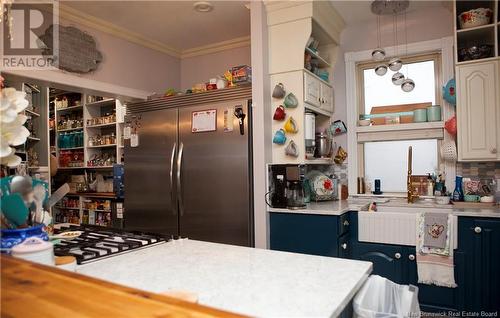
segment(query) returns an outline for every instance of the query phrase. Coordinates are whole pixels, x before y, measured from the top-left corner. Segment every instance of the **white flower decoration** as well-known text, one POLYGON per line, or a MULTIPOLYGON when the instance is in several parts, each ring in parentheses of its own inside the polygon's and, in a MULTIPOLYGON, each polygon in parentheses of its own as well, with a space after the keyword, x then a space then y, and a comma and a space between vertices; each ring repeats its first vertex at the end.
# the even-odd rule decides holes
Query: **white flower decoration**
POLYGON ((17 91, 13 88, 2 88, 0 96, 0 164, 15 167, 21 163, 21 158, 15 155, 15 149, 11 147, 20 145, 26 142, 26 140, 30 133, 24 125, 27 119, 27 116, 20 114, 29 104, 25 97, 26 93, 21 91, 17 91))

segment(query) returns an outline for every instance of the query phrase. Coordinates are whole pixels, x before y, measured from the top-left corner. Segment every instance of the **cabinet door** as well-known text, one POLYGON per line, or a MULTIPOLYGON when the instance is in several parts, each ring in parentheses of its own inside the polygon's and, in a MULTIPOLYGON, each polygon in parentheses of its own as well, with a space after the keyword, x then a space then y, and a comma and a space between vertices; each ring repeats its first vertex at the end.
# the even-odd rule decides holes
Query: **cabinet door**
POLYGON ((304 96, 305 102, 317 107, 320 107, 321 105, 320 81, 309 74, 308 73, 304 73, 304 96))
POLYGON ((476 63, 457 67, 457 110, 458 146, 459 159, 464 160, 497 160, 497 116, 498 108, 497 91, 499 86, 498 61, 476 63))
MULTIPOLYGON (((422 284, 418 284, 418 276, 416 260, 416 251, 414 247, 406 247, 405 257, 407 258, 408 283, 419 287, 418 297, 421 310, 427 312, 439 312, 456 311, 458 303, 458 288, 449 288, 432 285, 422 284)), ((459 287, 463 284, 463 268, 458 261, 464 257, 458 252, 454 252, 455 270, 455 281, 459 287)))
POLYGON ((333 113, 333 106, 334 108, 333 99, 333 88, 323 83, 320 83, 321 89, 321 108, 329 112, 333 113))
POLYGON ((338 257, 338 216, 294 214, 292 213, 270 213, 270 249, 275 250, 317 255, 338 257))
POLYGON ((406 284, 404 272, 405 264, 407 263, 403 257, 404 253, 404 247, 393 245, 357 242, 352 249, 352 258, 360 260, 369 261, 373 263, 373 269, 372 274, 379 275, 397 283, 406 284))

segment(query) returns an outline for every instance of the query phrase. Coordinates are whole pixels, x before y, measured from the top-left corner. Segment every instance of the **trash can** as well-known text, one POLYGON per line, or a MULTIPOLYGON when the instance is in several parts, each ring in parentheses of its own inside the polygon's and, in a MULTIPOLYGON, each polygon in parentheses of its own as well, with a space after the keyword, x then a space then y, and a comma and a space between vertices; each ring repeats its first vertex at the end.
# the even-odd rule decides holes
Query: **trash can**
POLYGON ((420 317, 420 310, 418 300, 418 287, 411 285, 400 285, 378 275, 371 275, 354 298, 353 303, 354 317, 371 318, 392 318, 415 317, 420 317))

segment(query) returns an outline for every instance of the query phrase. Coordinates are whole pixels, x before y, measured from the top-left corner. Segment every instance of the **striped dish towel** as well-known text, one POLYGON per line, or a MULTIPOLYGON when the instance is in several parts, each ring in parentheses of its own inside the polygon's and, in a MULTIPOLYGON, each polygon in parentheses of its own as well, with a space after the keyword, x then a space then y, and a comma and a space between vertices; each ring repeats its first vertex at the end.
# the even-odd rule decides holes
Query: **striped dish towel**
POLYGON ((437 248, 424 246, 424 234, 427 230, 425 224, 425 213, 419 213, 417 216, 417 241, 416 239, 418 283, 453 288, 457 287, 454 277, 453 244, 453 218, 456 216, 448 215, 448 222, 446 243, 444 248, 437 248))

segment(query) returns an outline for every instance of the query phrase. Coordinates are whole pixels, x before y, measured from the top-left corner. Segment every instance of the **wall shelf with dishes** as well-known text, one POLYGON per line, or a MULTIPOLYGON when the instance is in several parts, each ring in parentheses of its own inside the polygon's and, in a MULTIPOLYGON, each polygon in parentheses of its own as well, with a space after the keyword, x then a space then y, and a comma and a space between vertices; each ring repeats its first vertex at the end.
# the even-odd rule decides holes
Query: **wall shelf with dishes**
POLYGON ((483 61, 496 60, 499 56, 499 26, 499 8, 498 1, 455 1, 454 12, 456 17, 455 24, 455 36, 456 44, 455 61, 457 65, 461 65, 483 61))

